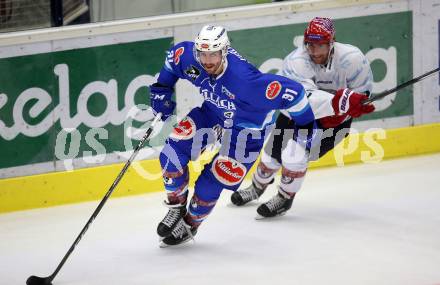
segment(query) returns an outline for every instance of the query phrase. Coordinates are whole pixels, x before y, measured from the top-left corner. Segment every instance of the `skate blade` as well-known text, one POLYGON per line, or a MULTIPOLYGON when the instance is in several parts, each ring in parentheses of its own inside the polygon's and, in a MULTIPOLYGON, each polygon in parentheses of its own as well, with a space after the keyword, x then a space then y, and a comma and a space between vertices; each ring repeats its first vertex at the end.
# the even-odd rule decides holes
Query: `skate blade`
POLYGON ((255 220, 262 220, 268 218, 263 216, 262 216, 259 214, 258 213, 255 217, 255 220))
POLYGON ((160 241, 159 243, 159 247, 161 248, 165 248, 170 247, 173 245, 169 245, 162 242, 164 241, 160 241))
POLYGON ((189 239, 185 240, 178 244, 174 245, 170 245, 165 243, 161 240, 159 244, 160 249, 161 248, 176 247, 177 247, 181 246, 187 243, 192 240, 194 242, 195 242, 194 239, 188 238, 189 239))
POLYGON ((276 218, 284 216, 287 213, 285 212, 282 213, 272 217, 267 217, 261 216, 261 215, 257 213, 256 217, 255 215, 255 220, 273 219, 276 218))

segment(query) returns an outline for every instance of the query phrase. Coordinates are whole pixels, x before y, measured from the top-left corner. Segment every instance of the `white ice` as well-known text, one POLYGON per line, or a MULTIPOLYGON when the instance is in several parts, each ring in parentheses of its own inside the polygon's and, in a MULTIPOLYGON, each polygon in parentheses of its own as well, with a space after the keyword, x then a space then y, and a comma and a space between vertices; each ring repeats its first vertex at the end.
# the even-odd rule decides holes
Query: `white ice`
MULTIPOLYGON (((376 164, 363 164, 310 171, 302 189, 295 199, 292 210, 285 217, 255 221, 256 202, 242 208, 233 207, 229 202, 230 192, 226 191, 211 215, 200 228, 194 241, 177 248, 159 248, 156 226, 167 210, 161 203, 165 194, 157 193, 109 200, 56 278, 53 284, 156 284, 160 285, 235 284, 376 284, 392 285, 417 284, 435 285, 440 283, 440 154, 386 161, 376 164)), ((11 213, 0 215, 0 284, 24 284, 29 275, 47 276, 51 274, 97 205, 98 201, 86 203, 11 213)), ((260 201, 268 200, 276 190, 272 185, 260 201)))

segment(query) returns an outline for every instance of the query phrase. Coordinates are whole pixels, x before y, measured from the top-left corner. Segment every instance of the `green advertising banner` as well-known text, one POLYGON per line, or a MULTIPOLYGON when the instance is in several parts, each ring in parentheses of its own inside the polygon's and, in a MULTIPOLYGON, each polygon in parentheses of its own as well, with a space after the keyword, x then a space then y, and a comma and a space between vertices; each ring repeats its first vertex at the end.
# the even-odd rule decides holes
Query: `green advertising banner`
MULTIPOLYGON (((123 126, 131 107, 137 104, 149 104, 148 85, 154 83, 154 77, 160 70, 163 65, 166 50, 171 46, 172 38, 160 39, 96 47, 0 59, 0 169, 42 162, 51 162, 61 159, 81 157, 85 153, 91 155, 110 153, 116 151, 125 151, 123 126)), ((145 120, 133 120, 134 127, 140 127, 145 120)))
MULTIPOLYGON (((340 19, 335 19, 336 40, 343 43, 351 44, 358 47, 369 58, 376 87, 373 91, 377 93, 393 87, 412 78, 412 64, 413 60, 412 39, 412 11, 405 12, 361 17, 340 19)), ((265 66, 264 71, 276 73, 281 70, 281 62, 294 48, 293 44, 298 45, 302 43, 303 34, 307 23, 233 31, 229 33, 231 40, 231 45, 252 63, 260 67, 265 66)), ((372 114, 362 117, 361 120, 366 120, 388 118, 413 114, 412 87, 399 91, 393 102, 372 114)))
MULTIPOLYGON (((127 138, 126 122, 131 108, 136 104, 149 104, 147 86, 153 83, 164 62, 165 52, 173 42, 172 37, 152 40, 77 49, 0 59, 0 170, 8 168, 39 163, 54 163, 60 160, 93 156, 128 150, 124 143, 127 138)), ((375 92, 379 92, 412 78, 412 12, 396 13, 335 20, 337 41, 358 46, 370 59, 375 81, 375 92)), ((233 47, 263 71, 278 72, 283 58, 294 49, 292 43, 300 44, 306 23, 233 31, 229 33, 233 47)), ((369 116, 365 116, 364 120, 413 115, 412 89, 408 88, 399 92, 389 105, 369 116)), ((133 127, 139 128, 152 117, 141 116, 133 120, 133 127)), ((152 146, 163 144, 163 138, 151 141, 152 146)))

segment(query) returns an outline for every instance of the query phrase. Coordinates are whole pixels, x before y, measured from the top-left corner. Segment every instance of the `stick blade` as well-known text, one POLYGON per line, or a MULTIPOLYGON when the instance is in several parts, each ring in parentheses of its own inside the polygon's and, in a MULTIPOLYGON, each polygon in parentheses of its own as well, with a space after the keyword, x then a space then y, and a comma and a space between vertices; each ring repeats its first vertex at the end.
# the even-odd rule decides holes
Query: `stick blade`
POLYGON ((26 283, 28 285, 52 285, 51 280, 52 282, 51 278, 47 277, 30 276, 27 280, 26 283))

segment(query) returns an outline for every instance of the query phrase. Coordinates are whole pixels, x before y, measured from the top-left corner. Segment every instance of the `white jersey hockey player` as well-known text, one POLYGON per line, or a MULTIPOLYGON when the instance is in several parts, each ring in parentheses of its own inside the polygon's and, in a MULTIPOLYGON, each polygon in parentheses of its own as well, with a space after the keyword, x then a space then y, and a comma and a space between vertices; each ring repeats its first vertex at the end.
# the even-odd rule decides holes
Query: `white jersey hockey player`
POLYGON ((261 160, 252 179, 252 185, 247 188, 238 190, 230 197, 233 204, 240 206, 260 197, 268 185, 272 183, 277 172, 281 168, 281 178, 277 194, 267 202, 260 205, 257 210, 258 214, 263 217, 272 217, 282 215, 291 208, 292 202, 295 195, 299 190, 305 177, 309 161, 318 159, 336 146, 344 137, 348 135, 353 117, 357 117, 374 111, 374 105, 362 105, 362 101, 368 98, 371 92, 373 79, 369 63, 363 53, 356 46, 335 42, 335 31, 332 19, 316 17, 308 25, 304 33, 304 45, 296 49, 285 58, 283 68, 283 75, 301 83, 304 87, 316 118, 321 118, 316 121, 320 135, 312 145, 306 145, 297 138, 298 128, 293 120, 281 113, 276 122, 276 127, 264 149, 261 160))

